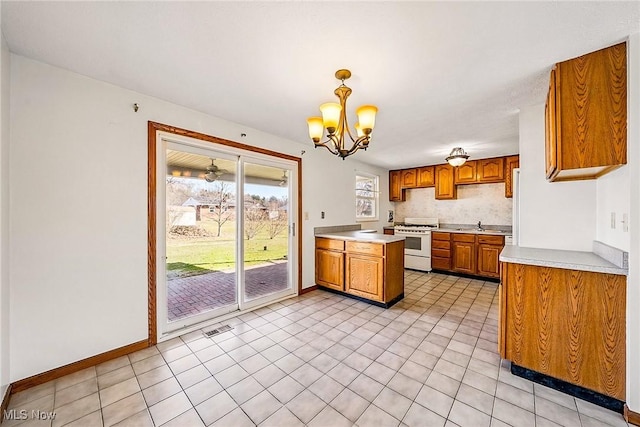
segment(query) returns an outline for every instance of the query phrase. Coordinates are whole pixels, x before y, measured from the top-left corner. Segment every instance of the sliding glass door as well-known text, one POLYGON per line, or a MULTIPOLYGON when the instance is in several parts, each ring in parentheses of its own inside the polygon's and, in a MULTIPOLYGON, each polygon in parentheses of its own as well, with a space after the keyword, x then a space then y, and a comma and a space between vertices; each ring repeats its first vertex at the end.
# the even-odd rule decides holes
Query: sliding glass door
POLYGON ((158 260, 164 259, 158 269, 158 317, 161 335, 233 312, 246 310, 296 293, 297 249, 294 220, 297 214, 297 163, 262 155, 187 140, 183 141, 165 141, 163 151, 157 152, 166 167, 157 175, 165 185, 158 185, 158 214, 158 260))

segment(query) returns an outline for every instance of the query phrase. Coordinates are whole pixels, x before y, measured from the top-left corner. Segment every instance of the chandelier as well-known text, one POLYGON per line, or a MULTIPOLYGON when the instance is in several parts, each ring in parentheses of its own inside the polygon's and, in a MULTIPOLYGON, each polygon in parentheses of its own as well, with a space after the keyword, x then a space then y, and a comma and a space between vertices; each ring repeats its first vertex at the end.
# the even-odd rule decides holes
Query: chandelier
POLYGON ((456 147, 452 149, 452 150, 449 156, 445 160, 452 166, 457 167, 463 165, 470 156, 460 147, 456 147))
POLYGON ((376 106, 370 105, 363 105, 356 110, 358 121, 355 126, 357 138, 355 140, 347 123, 346 108, 346 100, 353 91, 343 83, 351 76, 351 71, 344 69, 336 71, 335 77, 343 82, 334 92, 339 99, 341 103, 325 103, 320 106, 322 117, 314 117, 308 118, 309 135, 314 143, 314 148, 321 146, 327 148, 332 154, 340 156, 343 160, 360 149, 367 150, 375 123, 375 117, 378 110, 376 106), (320 143, 325 127, 327 131, 327 140, 320 143), (345 140, 347 135, 350 140, 345 140), (349 149, 348 144, 352 144, 349 149))

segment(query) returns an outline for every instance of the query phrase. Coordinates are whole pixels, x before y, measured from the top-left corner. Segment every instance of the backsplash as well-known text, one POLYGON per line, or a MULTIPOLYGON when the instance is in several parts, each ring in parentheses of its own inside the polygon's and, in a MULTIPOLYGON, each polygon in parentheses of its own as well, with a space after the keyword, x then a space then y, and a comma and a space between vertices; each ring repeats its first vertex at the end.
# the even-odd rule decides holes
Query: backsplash
POLYGON ((402 222, 407 217, 438 217, 441 223, 474 224, 481 220, 483 224, 504 225, 512 226, 512 199, 504 197, 504 183, 461 185, 457 187, 458 200, 435 200, 435 188, 425 188, 406 190, 406 202, 395 202, 395 222, 402 222))

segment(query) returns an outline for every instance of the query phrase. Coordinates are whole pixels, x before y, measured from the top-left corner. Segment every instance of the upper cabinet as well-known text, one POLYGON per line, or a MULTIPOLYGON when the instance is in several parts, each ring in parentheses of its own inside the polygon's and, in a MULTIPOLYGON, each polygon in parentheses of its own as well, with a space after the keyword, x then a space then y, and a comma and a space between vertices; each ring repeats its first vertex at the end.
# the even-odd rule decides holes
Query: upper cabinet
POLYGON ((432 187, 435 185, 435 166, 426 166, 424 167, 417 168, 417 187, 421 188, 432 187))
POLYGON ((557 64, 551 73, 549 89, 545 111, 546 115, 545 129, 546 145, 546 177, 552 181, 558 181, 596 178, 626 163, 627 141, 627 89, 626 44, 623 43, 557 64))
POLYGON ((502 156, 498 158, 494 158, 478 160, 477 175, 477 180, 479 183, 488 182, 500 182, 504 181, 505 164, 505 160, 502 156))
POLYGON ((477 161, 467 161, 462 165, 455 168, 455 183, 458 184, 477 183, 477 161))
POLYGON ((405 201, 405 195, 403 191, 401 185, 401 176, 402 170, 394 170, 389 172, 389 201, 405 201))
POLYGON ((401 171, 401 186, 403 189, 408 188, 416 188, 417 184, 417 169, 413 168, 414 169, 405 169, 401 171))
POLYGON ((505 159, 505 198, 513 198, 513 170, 519 167, 519 155, 510 156, 505 159))
POLYGON ((454 167, 448 164, 435 165, 435 199, 457 199, 457 188, 454 181, 454 167))

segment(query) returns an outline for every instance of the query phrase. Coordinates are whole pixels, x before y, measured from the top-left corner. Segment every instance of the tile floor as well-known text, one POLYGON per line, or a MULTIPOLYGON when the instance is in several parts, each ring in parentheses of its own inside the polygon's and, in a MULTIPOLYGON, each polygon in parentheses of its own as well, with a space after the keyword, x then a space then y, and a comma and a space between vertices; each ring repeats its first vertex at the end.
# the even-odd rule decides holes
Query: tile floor
POLYGON ((387 310, 318 290, 238 317, 229 322, 234 329, 208 340, 198 331, 16 394, 11 398, 10 409, 56 413, 55 420, 8 420, 2 426, 181 426, 351 426, 541 426, 626 426, 622 416, 512 375, 496 353, 497 309, 497 284, 443 275, 406 271, 406 299, 387 310))

